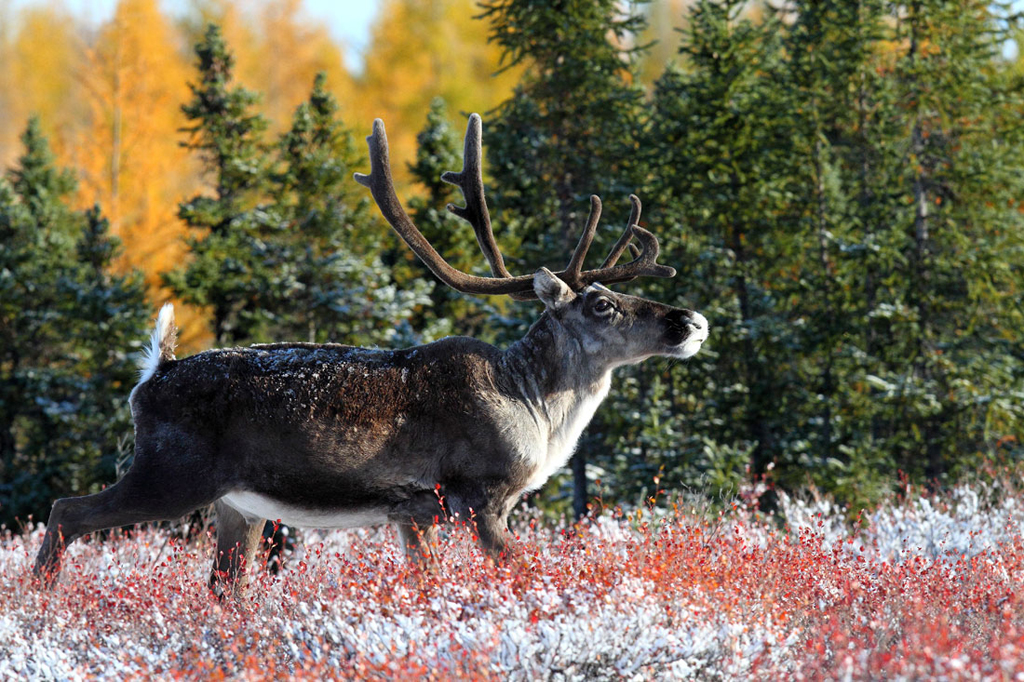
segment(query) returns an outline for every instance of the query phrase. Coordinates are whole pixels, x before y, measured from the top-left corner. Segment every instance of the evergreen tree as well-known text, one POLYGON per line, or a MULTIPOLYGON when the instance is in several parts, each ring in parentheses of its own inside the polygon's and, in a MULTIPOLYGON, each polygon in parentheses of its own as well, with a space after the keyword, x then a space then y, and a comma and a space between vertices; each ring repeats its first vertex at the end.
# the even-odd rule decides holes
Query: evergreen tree
POLYGON ((212 329, 217 345, 228 345, 254 337, 265 320, 255 301, 260 282, 270 278, 264 270, 262 237, 275 229, 275 217, 260 209, 259 203, 269 180, 269 159, 262 137, 267 121, 253 109, 259 98, 256 94, 232 83, 233 59, 217 26, 211 24, 196 48, 199 81, 189 85, 194 98, 182 108, 191 124, 183 129, 189 136, 186 147, 200 153, 210 180, 212 193, 204 192, 180 204, 179 216, 195 233, 186 239, 191 255, 189 264, 165 274, 165 283, 183 301, 210 309, 212 329))
MULTIPOLYGON (((455 186, 440 180, 444 172, 462 169, 461 136, 449 123, 445 103, 440 97, 432 101, 425 125, 417 137, 417 154, 415 163, 408 164, 413 179, 425 187, 427 195, 414 197, 409 203, 411 217, 429 242, 457 269, 486 276, 490 274, 469 225, 445 209, 448 203, 463 204, 463 197, 455 186)), ((499 298, 493 302, 458 292, 445 285, 439 285, 439 281, 403 243, 395 253, 396 274, 404 279, 414 277, 425 278, 434 282, 430 305, 413 324, 429 331, 433 337, 453 330, 457 334, 492 340, 495 331, 490 323, 496 312, 507 303, 499 298)))
POLYGON ((351 135, 337 117, 338 104, 326 89, 325 76, 317 76, 309 99, 297 108, 291 127, 274 147, 262 141, 268 123, 254 110, 257 95, 231 83, 232 57, 217 27, 212 24, 196 48, 201 81, 192 87, 194 99, 183 108, 190 121, 188 147, 199 152, 213 183, 213 195, 201 194, 180 205, 180 217, 199 233, 187 239, 192 258, 187 266, 167 275, 167 283, 187 302, 210 307, 216 345, 287 339, 341 342, 360 345, 406 345, 419 339, 406 322, 416 307, 429 302, 427 283, 417 280, 399 289, 381 259, 386 229, 370 213, 368 200, 351 181, 351 171, 362 163, 351 135))
POLYGON ((589 207, 588 196, 596 193, 606 198, 606 229, 599 234, 596 249, 617 239, 628 213, 628 196, 636 160, 637 135, 640 129, 643 91, 633 84, 632 70, 639 52, 627 42, 644 27, 642 14, 622 15, 615 1, 551 3, 537 1, 503 0, 483 3, 483 17, 492 20, 492 39, 503 47, 506 67, 524 65, 524 74, 512 97, 503 103, 485 129, 495 198, 524 261, 543 264, 568 259, 577 241, 589 207))
POLYGON ((762 25, 742 16, 746 3, 736 0, 712 0, 694 4, 683 46, 686 70, 669 69, 656 84, 649 137, 643 148, 652 176, 644 196, 650 197, 652 220, 664 235, 665 260, 680 269, 682 281, 664 284, 666 301, 699 308, 711 322, 712 334, 702 353, 664 379, 669 432, 678 434, 676 443, 659 441, 653 463, 693 485, 691 460, 716 473, 711 483, 726 486, 737 481, 748 458, 753 475, 765 474, 770 464, 792 450, 799 435, 789 428, 796 386, 791 350, 797 341, 778 284, 791 273, 786 266, 794 263, 794 225, 778 220, 790 207, 794 158, 792 102, 780 86, 783 24, 770 14, 762 25))
POLYGON ((141 277, 113 275, 111 266, 119 248, 97 208, 80 214, 67 206, 76 183, 69 172, 57 169, 37 119, 32 119, 22 139, 25 151, 0 185, 0 404, 0 522, 11 524, 15 518, 25 521, 30 514, 42 520, 55 497, 93 492, 114 479, 118 455, 131 432, 126 396, 136 376, 130 355, 143 342, 148 314, 141 277))
POLYGON ((266 242, 265 268, 270 278, 258 303, 273 318, 273 338, 306 338, 311 341, 330 341, 361 345, 409 345, 420 337, 407 322, 417 307, 429 304, 430 284, 418 278, 396 287, 390 268, 384 265, 382 254, 389 228, 371 214, 369 197, 351 179, 352 171, 365 165, 351 134, 337 118, 338 104, 325 88, 325 76, 317 76, 309 99, 297 108, 291 128, 280 141, 281 170, 274 178, 276 203, 267 210, 281 220, 278 230, 266 242))
POLYGON ((1018 325, 1021 242, 1019 126, 1012 123, 1021 106, 1021 83, 997 58, 1006 25, 985 2, 965 8, 940 1, 891 6, 880 2, 795 2, 759 23, 743 17, 744 2, 704 0, 691 9, 683 70, 666 72, 657 85, 647 148, 656 223, 683 226, 692 237, 682 243, 663 238, 669 261, 689 275, 682 293, 706 312, 714 329, 704 352, 684 368, 637 390, 653 392, 653 408, 640 414, 641 429, 621 431, 656 465, 685 481, 704 470, 716 485, 728 480, 748 453, 751 471, 793 488, 811 481, 859 504, 892 487, 899 471, 930 481, 1020 438, 1020 353, 1009 330, 1018 325))
MULTIPOLYGON (((523 66, 524 74, 512 97, 499 107, 497 117, 488 122, 485 133, 492 179, 494 205, 500 210, 496 222, 511 236, 503 239, 517 246, 508 254, 526 273, 541 264, 559 267, 568 262, 586 219, 590 194, 599 194, 606 199, 604 218, 593 251, 608 248, 621 232, 628 214, 628 199, 637 165, 637 137, 641 128, 642 90, 635 84, 634 71, 638 50, 628 42, 643 29, 643 15, 633 12, 623 14, 621 5, 613 0, 550 2, 535 0, 492 0, 482 3, 482 17, 491 20, 492 37, 503 49, 506 66, 523 66)), ((601 414, 572 459, 575 515, 583 515, 588 501, 587 453, 600 446, 601 414)))
POLYGON ((789 315, 799 331, 794 349, 798 396, 790 416, 790 428, 801 435, 775 477, 785 485, 802 484, 809 473, 813 479, 852 498, 874 497, 891 487, 892 470, 859 421, 850 417, 870 409, 870 397, 863 389, 863 374, 869 364, 868 334, 864 333, 877 273, 888 269, 876 248, 885 226, 880 220, 894 208, 874 189, 880 174, 890 172, 865 146, 869 126, 875 126, 872 137, 885 134, 890 117, 881 113, 888 101, 886 83, 877 76, 875 60, 878 43, 885 34, 884 4, 871 0, 854 3, 828 1, 794 3, 794 19, 783 37, 787 55, 783 77, 793 100, 793 201, 788 215, 795 225, 796 252, 803 265, 797 275, 781 279, 780 294, 791 301, 789 315))
POLYGON ((1019 338, 1020 311, 1009 304, 1018 289, 1024 226, 1015 205, 1024 192, 1019 115, 1024 99, 1020 81, 1004 75, 998 55, 1008 35, 1005 24, 988 2, 952 3, 924 0, 904 5, 890 40, 899 47, 895 60, 887 63, 895 96, 890 115, 899 124, 895 135, 875 147, 899 169, 892 192, 900 209, 889 215, 892 272, 883 272, 872 317, 878 322, 879 343, 875 381, 884 448, 892 453, 897 467, 931 481, 993 448, 998 438, 1020 434, 1019 392, 1021 388, 1019 356, 1014 360, 1008 338, 1019 338))

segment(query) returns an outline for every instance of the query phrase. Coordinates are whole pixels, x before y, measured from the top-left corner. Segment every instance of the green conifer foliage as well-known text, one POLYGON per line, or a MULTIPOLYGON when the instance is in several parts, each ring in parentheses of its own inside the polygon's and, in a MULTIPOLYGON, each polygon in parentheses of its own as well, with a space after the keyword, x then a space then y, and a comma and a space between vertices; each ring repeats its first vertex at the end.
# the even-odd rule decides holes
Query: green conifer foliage
POLYGON ((212 329, 217 345, 226 345, 253 338, 263 321, 263 313, 256 307, 254 280, 266 279, 261 249, 264 233, 273 230, 273 217, 259 209, 259 201, 268 181, 268 158, 262 136, 267 127, 266 119, 253 111, 259 96, 232 83, 233 59, 217 26, 211 24, 196 49, 199 81, 190 85, 194 98, 181 108, 191 124, 183 130, 189 135, 185 147, 198 151, 206 167, 211 189, 179 204, 179 217, 196 232, 187 239, 192 258, 187 265, 165 275, 166 284, 187 303, 210 308, 212 316, 212 329))
POLYGON ((1021 314, 1012 304, 1020 285, 1022 222, 1017 203, 1024 192, 1020 116, 1024 103, 1024 90, 1001 63, 1000 53, 1008 28, 997 16, 998 6, 982 2, 955 3, 930 1, 906 3, 892 29, 891 41, 899 46, 893 59, 885 63, 894 96, 889 117, 898 124, 892 138, 875 141, 876 153, 899 166, 891 191, 899 208, 889 214, 892 271, 882 273, 875 309, 870 312, 882 341, 877 351, 876 383, 880 445, 893 456, 896 467, 932 481, 973 460, 973 455, 990 453, 1002 437, 1020 438, 1020 356, 1012 356, 1021 314))
POLYGON ((269 336, 276 338, 302 338, 320 342, 329 341, 360 345, 399 346, 417 342, 421 331, 410 326, 409 319, 417 309, 429 304, 430 283, 415 278, 398 287, 383 257, 390 229, 376 217, 366 193, 351 180, 352 173, 367 163, 348 129, 338 120, 338 104, 327 91, 324 75, 317 76, 309 99, 297 108, 291 128, 279 141, 279 170, 274 177, 273 203, 267 210, 279 219, 280 227, 267 242, 268 282, 261 284, 260 308, 273 317, 269 336))
POLYGON ((338 117, 338 104, 326 89, 324 76, 317 76, 309 99, 297 108, 292 125, 275 146, 263 142, 267 123, 255 110, 257 95, 231 83, 232 57, 217 27, 212 25, 196 48, 199 82, 192 85, 193 100, 182 108, 192 123, 186 145, 201 155, 213 190, 181 203, 179 215, 197 233, 189 238, 190 263, 166 277, 171 289, 189 303, 209 307, 217 346, 259 341, 312 340, 367 345, 403 345, 420 338, 406 322, 416 308, 428 302, 429 284, 418 279, 399 289, 381 258, 387 228, 370 212, 368 200, 351 180, 352 171, 362 166, 361 152, 338 117))
MULTIPOLYGON (((588 215, 590 194, 600 194, 604 201, 602 226, 591 249, 595 262, 621 233, 629 208, 628 195, 635 190, 631 180, 638 174, 637 142, 641 129, 643 92, 635 83, 635 65, 638 49, 629 41, 643 29, 643 16, 634 9, 624 13, 620 4, 611 0, 592 2, 541 2, 537 0, 495 0, 482 3, 482 17, 491 21, 492 38, 503 48, 507 64, 526 66, 523 79, 513 94, 486 123, 484 134, 488 154, 497 239, 514 247, 506 254, 516 272, 531 272, 541 264, 560 269, 567 263, 588 215)), ((573 458, 573 502, 576 515, 584 514, 589 498, 586 465, 588 455, 605 449, 604 413, 598 416, 573 458)), ((521 333, 526 324, 512 325, 512 333, 521 333)), ((529 320, 531 314, 523 311, 521 321, 529 320)))
POLYGON ((783 425, 789 418, 795 378, 790 351, 796 330, 787 318, 779 284, 793 258, 793 224, 780 220, 792 200, 793 122, 786 89, 779 87, 782 60, 781 23, 769 13, 762 25, 742 16, 745 3, 728 0, 694 5, 682 47, 685 70, 671 68, 656 83, 649 135, 642 148, 651 175, 645 195, 649 198, 649 218, 664 237, 665 260, 679 269, 676 280, 662 284, 665 301, 701 310, 711 322, 712 336, 698 356, 663 379, 661 415, 644 420, 655 439, 658 428, 674 435, 674 440, 658 439, 652 444, 651 464, 665 466, 668 483, 698 484, 695 474, 708 469, 712 486, 727 486, 742 477, 747 463, 754 475, 763 474, 780 453, 790 450, 795 434, 783 425))
POLYGON ((710 319, 713 333, 701 355, 673 372, 668 380, 647 385, 654 408, 639 415, 644 427, 633 436, 648 463, 667 469, 669 485, 707 471, 711 484, 720 485, 747 460, 750 471, 791 489, 812 482, 857 505, 892 489, 902 471, 916 480, 936 481, 1020 440, 1022 380, 1018 336, 1009 331, 1019 324, 1022 178, 1019 116, 1024 102, 1021 83, 998 57, 1009 24, 987 3, 794 2, 755 21, 744 15, 747 4, 731 0, 703 0, 692 7, 680 70, 669 70, 657 83, 646 144, 653 221, 684 241, 664 239, 665 259, 681 270, 680 300, 691 299, 710 319))
POLYGON ((22 140, 26 150, 0 183, 0 451, 0 523, 25 522, 30 514, 43 521, 51 503, 57 497, 94 492, 114 479, 118 460, 131 438, 131 425, 125 398, 136 376, 133 356, 144 339, 149 313, 140 276, 113 275, 111 264, 119 249, 97 207, 80 214, 67 206, 75 185, 73 174, 53 166, 53 156, 35 118, 30 121, 22 140))

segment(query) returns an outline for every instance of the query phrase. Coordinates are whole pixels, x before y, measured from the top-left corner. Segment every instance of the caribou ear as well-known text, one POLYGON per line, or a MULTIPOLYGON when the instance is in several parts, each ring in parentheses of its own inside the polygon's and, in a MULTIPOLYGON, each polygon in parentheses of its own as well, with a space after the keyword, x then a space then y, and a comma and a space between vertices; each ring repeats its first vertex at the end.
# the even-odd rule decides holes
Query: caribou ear
POLYGON ((542 267, 535 272, 533 281, 535 294, 545 305, 548 310, 558 311, 577 297, 568 285, 546 268, 542 267))

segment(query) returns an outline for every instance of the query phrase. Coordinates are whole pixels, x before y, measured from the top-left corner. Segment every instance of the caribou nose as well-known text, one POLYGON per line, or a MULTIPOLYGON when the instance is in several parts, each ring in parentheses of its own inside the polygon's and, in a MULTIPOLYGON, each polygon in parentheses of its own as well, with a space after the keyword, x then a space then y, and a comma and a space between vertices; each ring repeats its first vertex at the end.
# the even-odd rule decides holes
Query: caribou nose
POLYGON ((709 325, 707 319, 701 314, 691 310, 689 323, 695 331, 701 332, 706 337, 709 330, 709 325))
POLYGON ((669 318, 669 326, 667 339, 673 347, 672 355, 685 359, 691 357, 697 353, 708 338, 709 330, 709 324, 707 320, 702 314, 689 310, 677 310, 669 318))
POLYGON ((694 311, 685 309, 674 309, 666 316, 667 326, 667 336, 666 341, 673 346, 681 345, 687 342, 696 341, 698 344, 707 338, 708 330, 708 322, 704 316, 694 311))

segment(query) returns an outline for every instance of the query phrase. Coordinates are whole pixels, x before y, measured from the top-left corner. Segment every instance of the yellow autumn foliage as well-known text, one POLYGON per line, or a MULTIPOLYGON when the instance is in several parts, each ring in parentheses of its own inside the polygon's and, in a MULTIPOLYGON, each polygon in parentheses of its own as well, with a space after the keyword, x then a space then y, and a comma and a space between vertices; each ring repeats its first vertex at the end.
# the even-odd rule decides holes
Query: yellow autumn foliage
POLYGON ((407 178, 407 170, 401 161, 414 158, 416 134, 424 125, 430 102, 437 95, 444 98, 452 115, 463 121, 462 113, 478 112, 484 114, 508 98, 520 76, 520 68, 500 72, 501 47, 487 41, 490 25, 474 18, 480 11, 475 0, 384 0, 371 34, 370 44, 365 56, 364 71, 357 81, 360 97, 350 105, 369 133, 368 121, 380 117, 387 122, 396 178, 400 180, 407 178))
POLYGON ((280 133, 288 128, 295 108, 308 97, 316 74, 324 71, 331 90, 343 105, 343 114, 348 110, 344 104, 354 98, 352 80, 345 66, 341 48, 331 37, 325 26, 317 23, 304 10, 302 0, 263 0, 259 2, 245 2, 241 0, 208 0, 197 7, 197 21, 189 38, 189 47, 198 40, 206 24, 217 22, 235 58, 235 78, 238 83, 262 95, 261 111, 271 121, 271 133, 280 133))
MULTIPOLYGON (((187 80, 191 73, 172 26, 160 12, 157 0, 119 0, 112 20, 100 27, 92 44, 84 46, 76 74, 81 101, 87 108, 68 145, 63 160, 77 170, 80 184, 79 200, 82 205, 99 204, 110 221, 112 233, 120 238, 125 249, 119 267, 126 271, 136 269, 144 273, 151 298, 157 303, 168 297, 161 289, 160 274, 179 263, 186 255, 184 228, 175 213, 179 198, 195 190, 197 166, 178 142, 178 130, 185 122, 179 106, 189 95, 187 80)), ((178 304, 184 343, 189 346, 203 345, 205 324, 196 312, 178 304)))
POLYGON ((20 154, 19 137, 31 115, 40 114, 43 128, 57 154, 65 151, 68 138, 81 117, 82 108, 77 98, 74 72, 81 45, 72 16, 53 3, 39 7, 32 6, 11 17, 5 17, 4 58, 0 64, 4 86, 0 93, 3 103, 0 107, 5 116, 0 122, 0 156, 5 168, 20 154))
MULTIPOLYGON (((519 76, 518 69, 500 73, 500 49, 487 41, 489 26, 473 18, 479 11, 474 0, 382 0, 372 29, 361 74, 347 71, 342 49, 323 23, 308 15, 302 0, 192 0, 172 14, 161 0, 118 0, 111 15, 96 24, 76 15, 58 0, 37 0, 17 9, 0 2, 0 168, 8 168, 21 152, 18 138, 31 114, 38 114, 60 165, 74 169, 79 179, 78 208, 98 203, 125 247, 119 268, 143 271, 154 307, 170 296, 161 286, 161 274, 187 258, 183 225, 176 215, 178 202, 200 190, 204 181, 199 162, 180 146, 184 121, 180 106, 192 96, 187 85, 195 76, 194 46, 209 21, 218 23, 235 57, 235 82, 262 94, 260 109, 271 122, 269 142, 289 127, 295 107, 307 98, 316 73, 325 71, 329 88, 339 100, 343 121, 359 135, 367 133, 374 117, 387 119, 397 181, 407 180, 406 162, 415 156, 415 136, 424 124, 430 101, 439 95, 446 100, 455 124, 462 126, 464 112, 488 112, 509 96, 519 76)), ((204 318, 179 305, 185 350, 194 350, 210 343, 204 318)))

